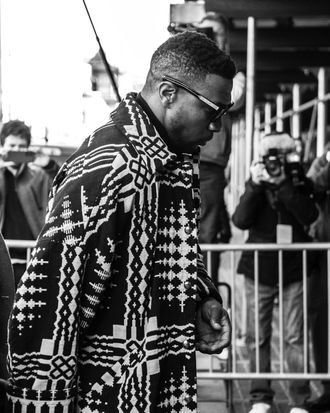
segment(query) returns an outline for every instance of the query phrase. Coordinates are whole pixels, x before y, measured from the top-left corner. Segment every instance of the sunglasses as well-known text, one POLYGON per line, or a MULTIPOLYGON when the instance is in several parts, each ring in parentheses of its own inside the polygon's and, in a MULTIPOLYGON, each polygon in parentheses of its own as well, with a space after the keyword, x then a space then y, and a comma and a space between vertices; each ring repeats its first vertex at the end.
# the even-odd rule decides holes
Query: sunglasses
POLYGON ((233 102, 229 104, 225 105, 226 104, 221 104, 220 106, 216 104, 191 88, 183 82, 172 77, 167 75, 165 75, 161 77, 163 81, 168 81, 185 90, 196 97, 201 101, 214 110, 214 112, 211 117, 210 122, 214 122, 220 119, 223 115, 227 113, 228 111, 234 104, 233 102))

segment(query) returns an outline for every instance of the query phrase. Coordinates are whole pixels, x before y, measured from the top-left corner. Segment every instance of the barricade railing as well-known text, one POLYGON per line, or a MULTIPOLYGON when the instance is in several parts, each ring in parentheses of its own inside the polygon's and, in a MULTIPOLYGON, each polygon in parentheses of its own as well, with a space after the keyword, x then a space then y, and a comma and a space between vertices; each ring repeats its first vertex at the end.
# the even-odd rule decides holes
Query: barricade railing
MULTIPOLYGON (((31 240, 19 240, 5 239, 5 242, 8 248, 15 248, 26 249, 26 258, 25 263, 30 260, 31 252, 32 250, 35 245, 35 241, 31 240)), ((12 264, 16 264, 16 260, 14 257, 12 260, 12 264)), ((24 263, 24 261, 20 260, 19 259, 19 263, 24 263)))
MULTIPOLYGON (((294 380, 298 379, 317 380, 330 380, 330 357, 328 357, 327 373, 318 373, 311 371, 309 360, 309 339, 307 281, 308 274, 307 263, 307 251, 325 251, 327 254, 327 283, 330 287, 330 243, 318 243, 269 244, 202 244, 201 249, 207 254, 207 266, 210 273, 211 253, 222 253, 220 272, 220 281, 225 281, 230 286, 232 299, 231 304, 230 313, 232 324, 232 342, 229 353, 230 361, 230 370, 218 369, 213 369, 213 364, 211 360, 214 356, 210 356, 209 371, 201 370, 197 372, 200 379, 224 379, 228 380, 245 379, 265 379, 294 380), (259 293, 258 289, 259 279, 258 257, 260 252, 269 251, 278 251, 278 266, 279 278, 278 283, 279 289, 278 309, 279 331, 279 367, 278 371, 266 372, 261 372, 259 365, 260 357, 259 346, 255 344, 255 349, 256 367, 255 371, 238 371, 237 364, 237 344, 238 340, 237 317, 238 310, 237 303, 237 296, 238 294, 236 280, 237 280, 237 265, 239 256, 242 251, 253 251, 255 272, 254 276, 255 320, 259 319, 258 301, 259 293), (291 372, 285 371, 284 348, 284 331, 285 329, 283 317, 283 251, 302 251, 302 263, 303 303, 302 307, 303 315, 303 371, 299 372, 291 372), (223 271, 221 271, 224 253, 229 254, 229 258, 226 263, 226 279, 222 278, 223 271)), ((255 343, 259 343, 259 323, 255 321, 255 343)), ((327 332, 328 338, 328 354, 330 354, 330 327, 327 332)), ((328 286, 327 297, 330 304, 330 290, 328 286)), ((330 307, 328 304, 328 318, 330 321, 330 307)), ((241 287, 239 293, 244 294, 241 287)))
MULTIPOLYGON (((263 379, 299 379, 322 380, 330 380, 330 357, 328 357, 327 373, 319 373, 311 372, 309 364, 308 315, 307 288, 307 251, 327 251, 327 281, 328 289, 327 293, 328 303, 330 303, 330 243, 294 243, 290 244, 201 244, 202 251, 206 251, 208 267, 210 273, 211 253, 225 253, 229 254, 229 262, 227 274, 227 278, 222 281, 229 286, 232 299, 230 305, 230 313, 232 324, 232 343, 230 349, 230 371, 213 371, 211 361, 209 371, 198 371, 198 377, 202 379, 227 379, 227 380, 256 378, 263 379), (260 372, 259 365, 260 355, 258 346, 256 346, 256 371, 242 372, 237 370, 237 343, 238 339, 237 328, 237 289, 236 285, 237 273, 236 269, 239 255, 244 251, 252 251, 254 254, 255 282, 254 286, 255 290, 255 319, 259 319, 258 300, 258 286, 259 280, 258 257, 259 253, 263 251, 278 251, 279 287, 279 299, 278 303, 279 319, 279 371, 267 372, 260 372), (304 366, 302 372, 286 372, 284 368, 284 338, 283 307, 283 251, 302 251, 302 259, 303 307, 302 309, 304 317, 303 352, 304 366)), ((7 240, 5 242, 9 248, 25 248, 27 252, 27 262, 30 258, 31 251, 35 244, 35 241, 16 240, 7 240)), ((259 325, 255 321, 255 338, 257 344, 259 341, 259 325)), ((327 333, 328 337, 329 355, 330 353, 330 327, 327 333)), ((330 305, 328 305, 328 318, 330 321, 330 305)), ((222 274, 220 266, 220 276, 222 274)), ((240 294, 245 293, 240 290, 240 294)))

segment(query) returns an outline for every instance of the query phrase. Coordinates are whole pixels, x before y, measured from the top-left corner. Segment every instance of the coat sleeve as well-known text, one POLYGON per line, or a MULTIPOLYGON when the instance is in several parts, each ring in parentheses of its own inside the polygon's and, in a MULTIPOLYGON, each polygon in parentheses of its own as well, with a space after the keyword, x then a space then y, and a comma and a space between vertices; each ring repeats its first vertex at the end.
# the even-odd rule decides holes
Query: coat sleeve
POLYGON ((18 288, 9 327, 9 385, 7 391, 10 412, 53 412, 68 413, 72 411, 76 394, 77 368, 77 344, 79 337, 92 321, 102 298, 102 294, 111 280, 111 263, 115 247, 118 222, 128 219, 129 201, 121 192, 123 187, 129 185, 132 178, 126 170, 127 167, 117 154, 109 168, 109 161, 97 167, 86 159, 84 167, 77 166, 66 176, 64 167, 54 182, 54 196, 51 201, 47 221, 39 237, 27 269, 18 288))
POLYGON ((241 197, 232 217, 232 221, 237 228, 244 230, 249 229, 254 223, 258 216, 259 212, 264 206, 265 198, 264 191, 261 185, 255 185, 250 178, 246 183, 244 192, 241 197))
POLYGON ((216 299, 222 304, 222 299, 219 293, 217 288, 208 274, 204 264, 203 257, 200 247, 198 246, 197 269, 197 292, 200 299, 202 300, 208 297, 212 297, 216 299))
POLYGON ((307 175, 312 181, 314 185, 315 191, 317 193, 327 191, 330 187, 330 164, 327 160, 325 154, 320 157, 314 160, 307 174, 307 175))

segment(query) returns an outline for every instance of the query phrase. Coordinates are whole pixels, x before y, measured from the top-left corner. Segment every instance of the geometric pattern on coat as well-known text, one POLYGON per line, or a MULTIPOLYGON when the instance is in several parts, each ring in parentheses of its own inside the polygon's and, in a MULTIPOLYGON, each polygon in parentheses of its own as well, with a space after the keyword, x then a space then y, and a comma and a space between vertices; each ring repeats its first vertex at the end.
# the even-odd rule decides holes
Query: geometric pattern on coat
POLYGON ((197 412, 195 344, 195 315, 198 301, 208 296, 220 298, 205 270, 198 244, 199 197, 198 180, 198 157, 194 155, 178 155, 170 152, 149 118, 135 100, 135 94, 130 94, 114 111, 109 122, 93 133, 65 163, 55 178, 46 223, 39 237, 27 269, 18 288, 10 325, 10 352, 9 356, 10 384, 8 395, 12 411, 31 413, 42 412, 67 413, 79 411, 83 413, 132 412, 197 412))

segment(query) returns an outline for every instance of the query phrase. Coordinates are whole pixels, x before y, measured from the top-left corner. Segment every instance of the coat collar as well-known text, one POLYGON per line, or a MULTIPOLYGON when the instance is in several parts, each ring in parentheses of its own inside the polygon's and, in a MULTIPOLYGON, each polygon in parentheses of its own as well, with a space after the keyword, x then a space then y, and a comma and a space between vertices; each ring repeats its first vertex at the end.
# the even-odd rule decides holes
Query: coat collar
POLYGON ((162 138, 148 115, 136 101, 137 93, 130 93, 121 102, 116 109, 111 115, 111 119, 115 122, 116 126, 124 133, 139 153, 144 153, 154 161, 156 170, 162 170, 167 163, 184 160, 196 158, 192 155, 180 154, 172 153, 162 138))

